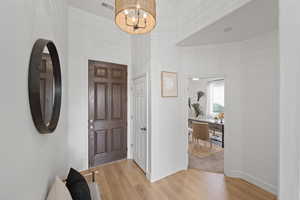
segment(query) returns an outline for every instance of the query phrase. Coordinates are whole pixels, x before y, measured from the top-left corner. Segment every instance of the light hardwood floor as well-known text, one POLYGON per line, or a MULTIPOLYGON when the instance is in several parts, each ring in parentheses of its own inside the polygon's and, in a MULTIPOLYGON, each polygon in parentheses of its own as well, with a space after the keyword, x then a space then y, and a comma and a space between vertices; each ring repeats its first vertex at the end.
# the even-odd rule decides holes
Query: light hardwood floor
POLYGON ((191 169, 177 173, 152 184, 148 182, 143 173, 130 159, 95 168, 99 171, 96 176, 96 180, 100 186, 103 200, 272 200, 276 199, 273 195, 253 185, 238 179, 226 178, 221 174, 215 174, 191 169))

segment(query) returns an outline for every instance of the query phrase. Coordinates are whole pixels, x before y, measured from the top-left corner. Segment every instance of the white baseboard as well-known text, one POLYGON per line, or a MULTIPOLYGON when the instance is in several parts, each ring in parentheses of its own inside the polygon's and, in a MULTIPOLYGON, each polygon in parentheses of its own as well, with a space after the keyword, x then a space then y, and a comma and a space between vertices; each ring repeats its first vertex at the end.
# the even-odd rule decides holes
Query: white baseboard
MULTIPOLYGON (((234 178, 238 178, 242 179, 259 187, 275 195, 279 194, 278 193, 278 190, 276 186, 268 183, 262 180, 261 179, 246 173, 239 171, 231 171, 227 173, 226 172, 226 176, 234 178)), ((175 169, 164 174, 163 176, 153 177, 149 174, 147 174, 148 176, 148 180, 152 183, 160 180, 176 173, 183 170, 186 170, 186 168, 181 168, 183 169, 175 169)))
POLYGON ((226 176, 234 178, 238 178, 242 179, 259 187, 275 195, 279 194, 278 193, 278 191, 277 187, 271 184, 267 183, 259 178, 253 176, 249 174, 239 171, 231 171, 228 173, 226 173, 226 176))

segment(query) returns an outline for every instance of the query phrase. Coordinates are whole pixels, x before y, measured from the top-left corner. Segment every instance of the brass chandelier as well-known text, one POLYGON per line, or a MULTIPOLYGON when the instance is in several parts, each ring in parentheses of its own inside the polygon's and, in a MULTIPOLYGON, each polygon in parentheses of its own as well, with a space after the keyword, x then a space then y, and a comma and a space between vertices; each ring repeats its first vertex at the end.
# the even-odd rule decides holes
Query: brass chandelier
POLYGON ((156 24, 156 4, 155 0, 115 0, 115 22, 119 27, 122 30, 128 33, 133 34, 144 34, 149 32, 153 30, 156 24))

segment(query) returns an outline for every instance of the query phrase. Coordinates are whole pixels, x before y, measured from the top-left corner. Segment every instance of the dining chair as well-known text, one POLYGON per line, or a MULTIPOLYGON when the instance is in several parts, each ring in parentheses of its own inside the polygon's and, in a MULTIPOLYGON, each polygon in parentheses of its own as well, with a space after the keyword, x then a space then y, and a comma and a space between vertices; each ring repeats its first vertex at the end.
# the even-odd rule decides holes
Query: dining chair
POLYGON ((194 122, 192 124, 193 133, 192 131, 193 140, 196 140, 196 142, 199 142, 200 140, 210 142, 210 148, 212 148, 212 141, 210 137, 209 131, 209 127, 208 123, 194 122))

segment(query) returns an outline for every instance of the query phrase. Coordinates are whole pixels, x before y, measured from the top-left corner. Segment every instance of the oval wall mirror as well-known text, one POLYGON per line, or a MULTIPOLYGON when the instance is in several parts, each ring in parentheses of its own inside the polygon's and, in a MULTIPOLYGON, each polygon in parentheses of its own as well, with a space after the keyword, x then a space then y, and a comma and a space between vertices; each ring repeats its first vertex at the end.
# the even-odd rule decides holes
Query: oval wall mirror
POLYGON ((53 133, 57 126, 59 120, 61 105, 62 90, 60 62, 56 47, 52 41, 43 39, 38 39, 35 43, 33 47, 30 60, 28 80, 29 98, 31 113, 34 123, 38 131, 42 134, 46 134, 53 133))

